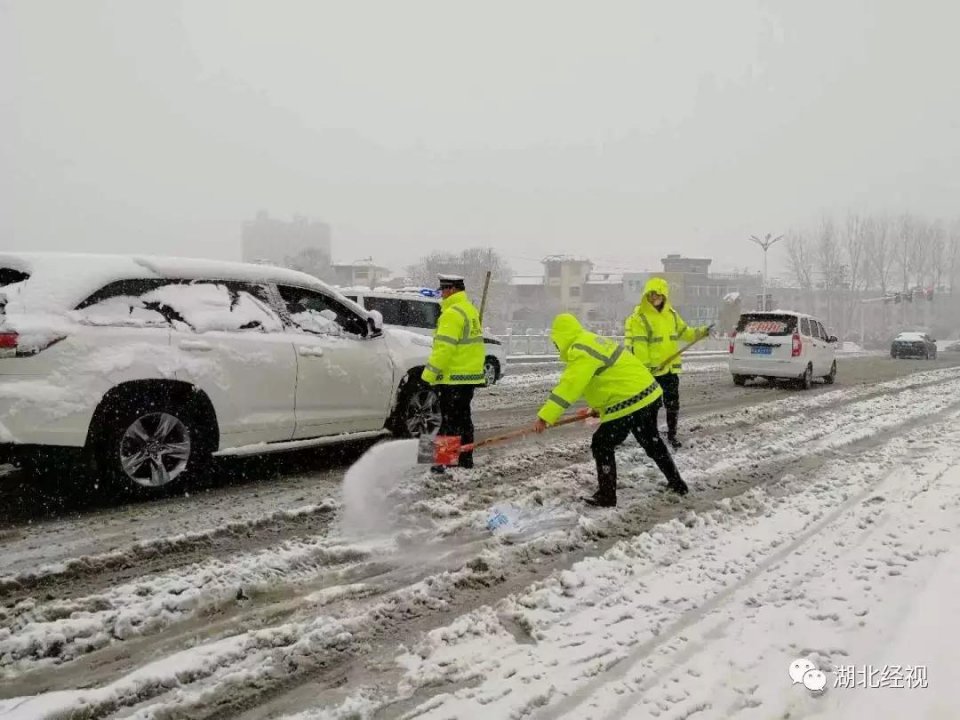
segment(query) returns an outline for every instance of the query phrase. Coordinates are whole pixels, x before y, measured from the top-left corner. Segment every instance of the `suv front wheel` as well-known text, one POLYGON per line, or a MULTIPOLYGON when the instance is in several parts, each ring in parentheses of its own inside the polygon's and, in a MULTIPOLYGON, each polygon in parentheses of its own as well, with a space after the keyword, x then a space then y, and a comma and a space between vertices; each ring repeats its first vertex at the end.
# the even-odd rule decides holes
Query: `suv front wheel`
POLYGON ((439 432, 441 421, 440 402, 437 394, 429 385, 418 380, 409 382, 402 392, 397 407, 393 431, 403 437, 416 438, 422 435, 434 435, 439 432))
POLYGON ((213 449, 210 434, 206 430, 201 413, 190 402, 178 403, 168 396, 124 397, 105 413, 95 453, 98 471, 101 477, 115 487, 140 495, 160 494, 174 484, 183 484, 209 468, 213 449))

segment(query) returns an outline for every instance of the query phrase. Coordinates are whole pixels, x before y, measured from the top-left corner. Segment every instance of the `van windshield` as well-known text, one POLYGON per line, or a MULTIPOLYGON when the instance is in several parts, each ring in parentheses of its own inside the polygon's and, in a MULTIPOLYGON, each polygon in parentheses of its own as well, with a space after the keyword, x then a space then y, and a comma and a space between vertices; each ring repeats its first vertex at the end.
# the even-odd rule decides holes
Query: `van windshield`
POLYGON ((376 310, 380 312, 385 324, 406 327, 413 327, 435 329, 441 311, 440 304, 433 302, 427 302, 413 299, 369 297, 364 297, 364 305, 367 310, 376 310))
POLYGON ((740 316, 736 330, 737 334, 764 334, 772 336, 781 336, 792 335, 797 327, 797 317, 792 315, 767 313, 747 313, 740 316))

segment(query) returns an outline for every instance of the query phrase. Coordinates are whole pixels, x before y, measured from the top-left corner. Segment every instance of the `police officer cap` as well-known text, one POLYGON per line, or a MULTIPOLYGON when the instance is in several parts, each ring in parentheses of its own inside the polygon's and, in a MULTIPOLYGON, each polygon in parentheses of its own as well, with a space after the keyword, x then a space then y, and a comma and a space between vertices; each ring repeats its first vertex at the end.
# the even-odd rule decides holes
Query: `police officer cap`
POLYGON ((454 288, 463 289, 465 286, 465 279, 463 276, 451 274, 438 274, 438 280, 441 288, 454 288))

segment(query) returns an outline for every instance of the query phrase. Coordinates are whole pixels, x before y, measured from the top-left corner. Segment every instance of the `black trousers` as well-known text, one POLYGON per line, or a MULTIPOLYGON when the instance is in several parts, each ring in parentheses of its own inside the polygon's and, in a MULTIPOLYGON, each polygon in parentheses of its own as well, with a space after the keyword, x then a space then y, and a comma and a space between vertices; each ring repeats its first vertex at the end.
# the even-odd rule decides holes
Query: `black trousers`
MULTIPOLYGON (((441 416, 441 423, 439 434, 445 436, 459 436, 463 444, 474 443, 474 429, 471 406, 476 386, 470 385, 438 385, 434 387, 438 394, 441 416)), ((459 462, 460 467, 469 468, 473 467, 473 453, 460 453, 459 462)))
POLYGON ((599 490, 599 497, 615 500, 617 475, 615 449, 632 433, 646 453, 656 464, 671 485, 682 483, 682 479, 670 453, 659 433, 657 422, 661 401, 659 400, 625 417, 602 424, 593 435, 591 447, 597 466, 599 490))
POLYGON ((655 377, 663 391, 663 403, 666 409, 666 414, 668 433, 668 438, 676 438, 680 406, 680 375, 672 373, 667 374, 655 377))

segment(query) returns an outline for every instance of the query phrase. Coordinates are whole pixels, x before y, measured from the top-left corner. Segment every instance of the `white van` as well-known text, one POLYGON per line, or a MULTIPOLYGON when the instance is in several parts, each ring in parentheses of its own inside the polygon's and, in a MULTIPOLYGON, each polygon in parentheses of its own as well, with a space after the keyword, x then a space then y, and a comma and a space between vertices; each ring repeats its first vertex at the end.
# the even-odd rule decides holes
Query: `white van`
MULTIPOLYGON (((399 327, 426 336, 433 336, 441 311, 439 298, 432 289, 406 288, 402 290, 379 289, 375 290, 359 287, 338 288, 345 296, 368 311, 377 310, 382 316, 386 327, 399 327)), ((484 340, 486 357, 484 366, 485 384, 489 386, 494 385, 504 375, 506 368, 506 357, 501 341, 486 334, 484 340)))
POLYGON ((836 377, 836 346, 838 339, 828 334, 820 320, 804 314, 780 310, 763 312, 748 312, 741 315, 729 347, 730 357, 729 366, 735 385, 744 385, 748 379, 760 377, 769 380, 780 378, 797 380, 805 390, 810 388, 814 378, 822 378, 826 384, 832 384, 836 377))

